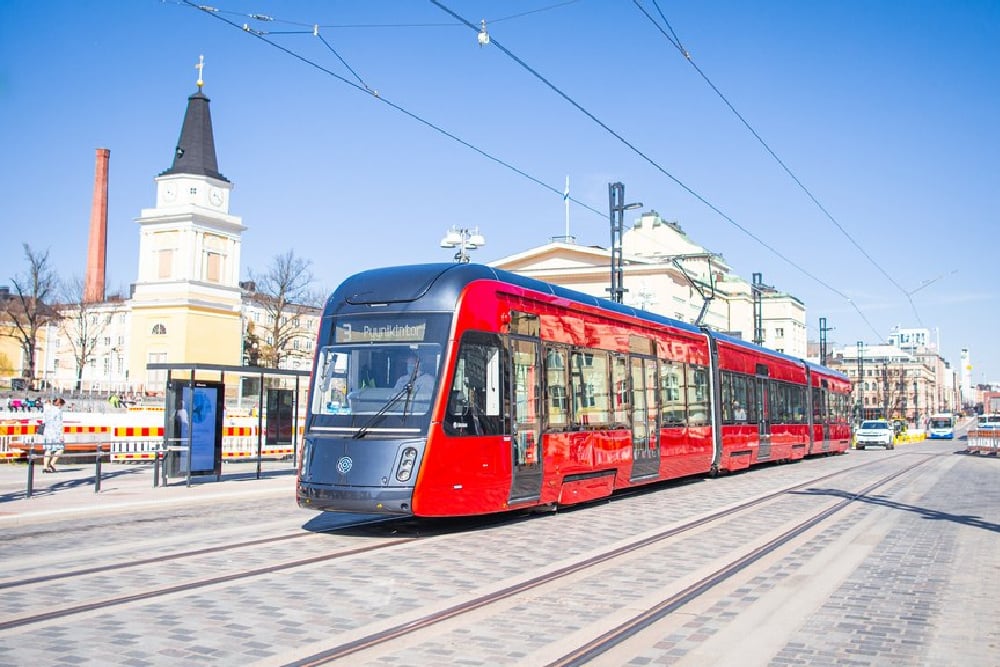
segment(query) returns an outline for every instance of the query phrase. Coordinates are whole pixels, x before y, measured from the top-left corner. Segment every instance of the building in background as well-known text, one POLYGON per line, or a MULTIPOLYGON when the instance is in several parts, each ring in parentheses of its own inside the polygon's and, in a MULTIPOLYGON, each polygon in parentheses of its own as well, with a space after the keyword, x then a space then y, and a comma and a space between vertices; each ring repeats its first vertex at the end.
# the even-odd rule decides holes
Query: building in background
POLYGON ((856 419, 902 419, 921 427, 929 414, 961 411, 961 400, 958 389, 957 374, 933 347, 907 346, 911 349, 905 350, 892 343, 874 344, 864 344, 835 349, 828 359, 829 366, 846 374, 854 384, 854 399, 856 419))
MULTIPOLYGON (((728 333, 753 342, 755 329, 753 285, 734 273, 721 257, 692 241, 677 222, 664 221, 654 210, 642 214, 622 236, 624 304, 689 323, 699 323, 714 330, 728 333)), ((609 298, 611 250, 600 247, 576 245, 563 238, 490 262, 492 266, 599 297, 609 298)), ((791 356, 805 358, 807 351, 805 308, 802 302, 790 295, 763 284, 760 288, 762 345, 791 356)))
MULTIPOLYGON (((78 304, 61 305, 62 321, 48 324, 40 333, 36 356, 36 381, 66 390, 157 394, 162 390, 166 372, 146 370, 149 363, 253 365, 275 358, 273 347, 281 345, 278 367, 297 370, 310 368, 321 309, 298 306, 288 315, 292 335, 273 340, 275 316, 251 281, 240 281, 242 235, 248 229, 229 207, 233 184, 219 171, 208 99, 199 80, 197 91, 188 98, 180 136, 169 168, 157 175, 154 206, 140 211, 138 272, 130 294, 103 296, 109 149, 99 149, 85 293, 78 304)), ((734 273, 721 256, 694 242, 677 222, 667 221, 654 211, 647 211, 621 236, 624 304, 729 334, 795 357, 809 358, 805 306, 798 298, 767 285, 757 273, 753 283, 734 273)), ((846 347, 829 353, 827 363, 855 380, 858 414, 918 419, 926 413, 959 410, 976 402, 969 351, 963 350, 959 374, 942 358, 927 329, 894 328, 885 344, 846 347)), ((577 245, 569 235, 497 260, 489 265, 600 297, 609 297, 611 249, 577 245)), ((22 378, 28 364, 17 339, 0 336, 0 378, 22 378)))
MULTIPOLYGON (((138 273, 129 296, 103 296, 106 228, 102 237, 99 217, 92 216, 85 289, 79 303, 57 305, 62 319, 49 324, 40 332, 36 354, 36 386, 101 393, 160 394, 166 379, 166 371, 146 371, 149 363, 239 365, 267 357, 268 347, 275 344, 270 335, 274 318, 261 295, 240 281, 242 233, 247 230, 240 217, 230 214, 231 183, 218 169, 209 103, 199 79, 198 90, 189 97, 171 167, 156 176, 156 199, 153 207, 140 211, 138 273)), ((309 368, 321 310, 297 305, 286 329, 278 367, 299 370, 309 368)), ((0 374, 19 378, 27 366, 16 340, 0 336, 0 361, 8 357, 10 369, 0 368, 0 374)), ((107 149, 98 149, 94 211, 107 211, 107 149)))

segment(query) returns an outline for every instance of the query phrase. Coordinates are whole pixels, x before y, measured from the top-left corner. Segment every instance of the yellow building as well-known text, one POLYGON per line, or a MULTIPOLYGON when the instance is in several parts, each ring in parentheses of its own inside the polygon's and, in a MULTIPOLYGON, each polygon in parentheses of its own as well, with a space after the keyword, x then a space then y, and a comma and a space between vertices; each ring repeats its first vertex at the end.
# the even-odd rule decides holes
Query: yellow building
MULTIPOLYGON (((98 392, 161 393, 167 372, 146 370, 149 363, 239 365, 248 362, 245 343, 250 340, 264 350, 275 344, 268 331, 275 319, 258 301, 259 295, 240 282, 242 233, 246 230, 241 218, 230 213, 231 183, 218 169, 209 104, 199 80, 198 89, 189 99, 171 167, 156 176, 155 207, 143 209, 136 220, 140 233, 137 277, 130 298, 110 297, 99 303, 67 305, 61 309, 62 320, 41 330, 36 351, 36 376, 63 390, 79 389, 98 392)), ((290 319, 294 326, 283 330, 280 368, 300 370, 309 369, 321 310, 295 305, 290 319)), ((13 367, 9 374, 0 368, 0 376, 21 376, 25 369, 17 340, 0 336, 0 355, 7 354, 13 367)))
POLYGON ((140 227, 138 275, 130 302, 131 318, 129 377, 144 377, 147 363, 207 363, 237 365, 241 363, 241 292, 239 283, 241 234, 245 229, 240 218, 229 214, 229 197, 232 185, 218 170, 209 105, 200 85, 197 92, 190 96, 172 166, 157 177, 156 207, 143 210, 136 221, 140 227))
MULTIPOLYGON (((21 376, 21 370, 23 366, 23 352, 19 340, 7 334, 12 328, 9 322, 0 322, 0 378, 3 378, 3 387, 11 387, 10 382, 12 378, 21 376)), ((1 294, 0 299, 5 297, 1 294)))

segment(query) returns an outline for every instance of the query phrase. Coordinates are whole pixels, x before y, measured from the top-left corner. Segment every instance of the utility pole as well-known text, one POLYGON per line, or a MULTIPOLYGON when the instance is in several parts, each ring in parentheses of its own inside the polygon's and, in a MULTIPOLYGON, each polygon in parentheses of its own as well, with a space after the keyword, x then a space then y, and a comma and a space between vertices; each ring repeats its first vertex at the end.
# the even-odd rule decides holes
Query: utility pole
POLYGON ((827 342, 828 342, 827 333, 835 328, 827 326, 827 318, 822 316, 819 320, 820 348, 820 364, 825 366, 827 364, 828 352, 827 342))
POLYGON ((754 335, 753 342, 758 345, 763 345, 764 339, 764 335, 762 321, 762 287, 764 286, 762 280, 762 273, 752 273, 752 280, 753 309, 754 329, 754 335))
POLYGON ((885 419, 889 419, 889 388, 888 365, 888 361, 884 358, 882 371, 883 379, 883 413, 882 417, 885 419))
POLYGON ((611 227, 611 277, 609 290, 611 299, 617 303, 623 303, 623 297, 625 290, 623 286, 623 273, 622 240, 624 211, 641 208, 643 203, 624 204, 624 186, 622 182, 609 183, 609 215, 611 227))
POLYGON ((864 419, 864 362, 863 357, 864 349, 864 345, 863 341, 857 341, 858 378, 857 385, 859 403, 858 408, 858 420, 861 421, 864 419))

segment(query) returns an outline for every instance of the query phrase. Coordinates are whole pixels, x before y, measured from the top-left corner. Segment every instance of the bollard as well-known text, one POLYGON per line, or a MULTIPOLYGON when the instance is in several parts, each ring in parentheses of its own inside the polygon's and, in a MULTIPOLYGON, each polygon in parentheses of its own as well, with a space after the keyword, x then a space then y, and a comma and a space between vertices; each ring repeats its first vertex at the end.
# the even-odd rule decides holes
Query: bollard
POLYGON ((28 473, 26 494, 26 498, 31 498, 33 489, 34 461, 34 451, 33 447, 29 447, 28 456, 28 473))
POLYGON ((96 447, 95 466, 95 494, 100 492, 101 486, 101 466, 102 450, 101 445, 99 442, 96 447))
POLYGON ((158 448, 154 454, 153 486, 155 488, 159 487, 160 469, 160 462, 162 457, 162 453, 158 448))

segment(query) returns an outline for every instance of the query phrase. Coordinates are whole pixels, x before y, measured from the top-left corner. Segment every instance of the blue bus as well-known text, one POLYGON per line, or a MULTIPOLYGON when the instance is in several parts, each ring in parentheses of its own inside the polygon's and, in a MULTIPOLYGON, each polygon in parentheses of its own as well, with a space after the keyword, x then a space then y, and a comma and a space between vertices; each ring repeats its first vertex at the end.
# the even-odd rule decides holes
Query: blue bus
POLYGON ((983 430, 1000 430, 1000 414, 992 413, 990 414, 985 414, 979 415, 977 428, 983 430))

